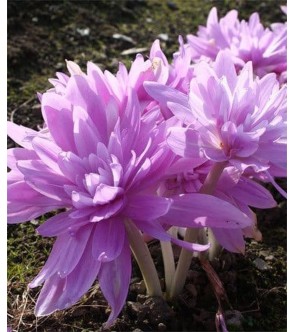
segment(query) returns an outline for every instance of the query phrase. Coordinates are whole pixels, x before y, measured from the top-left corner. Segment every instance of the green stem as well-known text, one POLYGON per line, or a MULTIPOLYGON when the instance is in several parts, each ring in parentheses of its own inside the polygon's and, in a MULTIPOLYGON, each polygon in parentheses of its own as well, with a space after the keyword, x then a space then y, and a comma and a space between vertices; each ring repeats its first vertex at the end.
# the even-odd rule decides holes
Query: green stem
POLYGON ((162 296, 162 292, 158 275, 148 247, 144 241, 142 234, 130 219, 125 221, 125 226, 127 233, 131 249, 141 271, 146 287, 147 291, 147 295, 152 296, 162 296))
MULTIPOLYGON (((187 250, 182 248, 180 256, 178 262, 175 274, 173 279, 170 297, 173 298, 180 294, 184 286, 193 255, 193 252, 187 250)), ((212 194, 214 191, 217 183, 227 163, 222 161, 221 163, 215 163, 206 178, 204 183, 199 192, 205 194, 212 194)), ((194 243, 198 241, 200 243, 204 243, 204 229, 187 229, 184 239, 185 241, 194 243)))

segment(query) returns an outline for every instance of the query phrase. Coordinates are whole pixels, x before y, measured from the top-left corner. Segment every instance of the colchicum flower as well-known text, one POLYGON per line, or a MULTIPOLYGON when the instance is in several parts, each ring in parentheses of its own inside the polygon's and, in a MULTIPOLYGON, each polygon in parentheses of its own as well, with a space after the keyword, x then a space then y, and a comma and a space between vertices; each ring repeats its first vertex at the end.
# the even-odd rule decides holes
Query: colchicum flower
POLYGON ((218 54, 216 61, 212 64, 202 61, 195 65, 196 75, 191 81, 189 94, 185 95, 176 90, 174 92, 162 85, 152 82, 147 82, 145 86, 148 92, 162 104, 166 105, 179 120, 182 125, 173 126, 168 129, 167 142, 171 149, 182 158, 178 162, 192 166, 172 177, 166 184, 167 192, 171 191, 179 193, 196 192, 200 191, 210 170, 217 164, 224 170, 220 175, 215 187, 210 189, 211 194, 231 203, 240 209, 252 219, 252 224, 250 228, 235 230, 231 229, 227 230, 211 227, 219 243, 229 250, 235 252, 244 252, 244 236, 256 237, 260 236, 256 228, 256 219, 249 206, 261 208, 269 208, 277 205, 270 193, 254 180, 260 180, 273 183, 284 197, 285 193, 275 182, 274 177, 286 177, 286 86, 281 87, 274 74, 268 74, 261 79, 253 77, 253 71, 251 62, 247 63, 238 75, 229 52, 223 51, 218 54))
POLYGON ((264 28, 260 21, 258 13, 253 13, 250 17, 248 22, 244 20, 239 21, 238 17, 238 13, 235 9, 230 11, 218 21, 217 10, 214 6, 211 10, 208 17, 206 26, 200 26, 196 35, 189 34, 187 37, 191 50, 192 59, 197 62, 201 59, 206 59, 215 60, 220 50, 228 50, 235 64, 237 69, 241 69, 247 61, 252 61, 254 73, 260 77, 272 72, 277 74, 278 78, 282 75, 281 79, 282 83, 286 81, 287 58, 287 28, 286 24, 282 24, 278 25, 274 24, 270 28, 264 28))
POLYGON ((227 52, 220 52, 213 66, 205 62, 199 63, 196 68, 198 75, 191 81, 188 99, 186 104, 179 104, 167 101, 171 111, 185 123, 186 127, 170 127, 167 140, 169 145, 176 154, 184 157, 197 158, 202 157, 215 162, 226 162, 243 172, 247 169, 256 172, 268 173, 269 178, 278 175, 286 177, 286 86, 280 87, 275 74, 268 74, 261 79, 253 77, 253 71, 251 62, 247 63, 238 75, 230 56, 227 52))
POLYGON ((8 222, 13 223, 25 222, 51 211, 57 212, 37 229, 42 236, 56 237, 56 241, 46 263, 36 278, 30 284, 30 288, 44 284, 36 304, 36 315, 41 316, 72 306, 91 286, 97 278, 100 288, 113 310, 105 326, 110 326, 121 311, 127 296, 131 272, 131 254, 130 245, 144 234, 162 241, 173 241, 192 250, 206 250, 210 246, 183 242, 173 238, 164 230, 185 220, 184 227, 203 227, 212 226, 230 228, 243 228, 252 224, 247 215, 229 203, 209 195, 194 194, 175 195, 169 198, 161 197, 156 192, 176 158, 166 143, 167 123, 159 117, 160 111, 157 105, 145 112, 146 103, 141 98, 144 89, 140 83, 144 70, 135 75, 134 67, 128 72, 122 64, 116 76, 108 72, 103 73, 93 63, 88 63, 86 75, 73 62, 67 62, 71 77, 58 73, 58 79, 52 81, 54 88, 40 96, 44 121, 44 129, 37 131, 8 122, 8 134, 20 147, 8 150, 8 165, 11 170, 8 175, 8 222), (165 224, 161 224, 163 215, 165 224), (200 220, 196 217, 207 217, 200 220))

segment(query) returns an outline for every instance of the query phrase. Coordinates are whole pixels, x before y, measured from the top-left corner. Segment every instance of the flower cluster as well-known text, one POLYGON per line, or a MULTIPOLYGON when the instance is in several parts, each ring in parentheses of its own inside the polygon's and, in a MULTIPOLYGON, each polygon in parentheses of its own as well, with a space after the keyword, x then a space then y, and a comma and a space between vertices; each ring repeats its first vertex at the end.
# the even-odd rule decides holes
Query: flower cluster
MULTIPOLYGON (((210 12, 207 21, 207 27, 200 26, 197 35, 187 35, 188 42, 191 47, 193 61, 197 61, 201 59, 215 60, 220 50, 229 50, 231 56, 237 68, 242 69, 246 62, 251 61, 254 69, 254 73, 262 78, 265 74, 272 72, 276 73, 280 78, 282 82, 286 82, 287 54, 287 25, 280 23, 272 24, 270 28, 264 28, 260 21, 259 13, 253 13, 250 17, 248 23, 245 20, 239 21, 237 10, 232 10, 218 21, 217 10, 214 6, 210 12)), ((286 7, 281 8, 286 14, 286 7)))
POLYGON ((231 11, 218 23, 216 9, 211 10, 206 28, 200 27, 199 37, 188 36, 188 45, 179 37, 180 48, 169 63, 157 39, 152 46, 148 61, 141 55, 137 55, 129 70, 121 63, 116 76, 107 71, 103 72, 89 61, 86 74, 74 62, 66 61, 70 76, 57 72, 57 78, 49 80, 54 87, 40 96, 44 126, 38 131, 8 122, 8 135, 20 146, 8 150, 8 223, 17 223, 29 221, 51 211, 53 215, 36 230, 44 237, 57 237, 50 256, 30 287, 43 286, 36 305, 36 315, 41 316, 71 306, 97 281, 112 310, 105 327, 110 326, 119 314, 127 297, 131 273, 131 253, 136 258, 146 284, 148 294, 161 296, 162 292, 157 273, 146 244, 152 237, 161 241, 165 266, 166 290, 168 297, 176 296, 182 290, 187 270, 192 252, 210 252, 215 241, 231 252, 245 252, 244 237, 261 238, 255 215, 251 208, 272 208, 277 203, 262 183, 271 182, 284 195, 283 190, 275 182, 275 177, 286 177, 286 85, 281 85, 277 78, 286 68, 286 26, 277 24, 272 30, 264 29, 259 22, 258 14, 253 14, 248 23, 237 21, 237 11, 231 11), (189 256, 180 256, 176 272, 169 248, 172 243, 181 246, 184 253, 191 252, 189 256), (212 233, 208 243, 199 244, 197 241, 207 228, 212 233), (186 232, 184 240, 179 238, 172 229, 186 232))

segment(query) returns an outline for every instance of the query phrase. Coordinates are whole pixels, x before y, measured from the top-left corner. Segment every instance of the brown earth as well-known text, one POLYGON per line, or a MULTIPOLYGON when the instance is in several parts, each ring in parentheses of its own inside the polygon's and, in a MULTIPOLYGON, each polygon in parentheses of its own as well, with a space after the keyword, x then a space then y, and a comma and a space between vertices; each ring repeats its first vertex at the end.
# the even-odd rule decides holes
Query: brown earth
MULTIPOLYGON (((195 32, 199 24, 204 24, 211 6, 217 6, 221 15, 234 8, 238 9, 242 18, 246 18, 254 11, 258 11, 264 23, 285 20, 276 1, 204 1, 127 0, 117 1, 8 1, 8 118, 19 124, 34 128, 42 124, 39 104, 35 94, 46 90, 49 86, 47 79, 54 76, 55 71, 66 71, 64 59, 75 60, 84 68, 89 59, 114 73, 120 60, 128 65, 135 55, 122 55, 123 51, 132 48, 146 48, 145 55, 154 40, 162 34, 161 46, 169 58, 177 48, 177 36, 195 32), (132 39, 113 38, 117 32, 132 39)), ((229 331, 286 331, 286 202, 279 194, 275 194, 279 207, 265 211, 258 211, 258 223, 263 235, 263 242, 248 241, 245 255, 234 255, 225 251, 213 262, 213 266, 223 284, 231 304, 225 310, 229 331)), ((99 331, 110 311, 97 285, 93 287, 76 305, 71 308, 37 320, 33 312, 39 290, 27 290, 27 284, 38 272, 48 256, 53 240, 44 239, 35 234, 35 228, 45 217, 23 225, 12 225, 8 227, 8 325, 12 326, 14 331, 99 331)), ((218 305, 207 276, 197 259, 193 260, 184 291, 180 297, 171 302, 146 297, 140 271, 134 261, 132 279, 126 304, 112 331, 215 331, 215 315, 218 305)), ((162 259, 158 241, 149 244, 160 276, 164 277, 162 259)), ((12 147, 14 143, 8 140, 8 147, 12 147)), ((287 186, 283 179, 281 185, 287 186)))

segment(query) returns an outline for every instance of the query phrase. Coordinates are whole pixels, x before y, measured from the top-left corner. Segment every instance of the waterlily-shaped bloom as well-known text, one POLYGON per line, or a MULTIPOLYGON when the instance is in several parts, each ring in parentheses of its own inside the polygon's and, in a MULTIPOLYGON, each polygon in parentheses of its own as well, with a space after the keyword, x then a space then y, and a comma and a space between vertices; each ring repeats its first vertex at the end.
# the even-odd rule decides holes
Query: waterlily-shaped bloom
POLYGON ((196 78, 192 79, 188 98, 184 95, 178 97, 178 102, 170 102, 163 87, 154 83, 147 83, 146 88, 152 93, 157 90, 157 97, 167 104, 176 117, 184 123, 184 127, 171 127, 167 139, 169 145, 174 152, 182 157, 197 158, 204 157, 215 162, 222 162, 226 161, 244 172, 248 167, 255 172, 265 172, 270 176, 286 176, 286 86, 280 87, 275 74, 269 74, 261 79, 253 77, 252 62, 247 63, 240 73, 236 73, 233 62, 227 52, 221 52, 212 66, 205 62, 199 63, 196 68, 198 74, 196 78))
POLYGON ((169 198, 161 197, 157 194, 158 187, 176 158, 166 143, 167 122, 158 122, 154 112, 144 112, 138 98, 141 87, 135 87, 123 82, 121 74, 127 71, 121 65, 117 76, 102 73, 95 65, 88 63, 87 74, 82 73, 78 66, 69 61, 68 66, 72 77, 59 73, 57 80, 53 80, 54 88, 40 96, 45 124, 43 130, 37 131, 8 122, 8 135, 23 148, 13 148, 8 151, 8 165, 11 170, 8 175, 8 222, 13 223, 25 222, 51 211, 59 211, 37 229, 42 236, 53 236, 57 238, 47 262, 30 286, 35 287, 44 284, 36 304, 36 314, 40 316, 71 306, 90 288, 95 279, 99 280, 100 288, 113 310, 105 326, 110 326, 121 310, 127 296, 131 272, 131 253, 129 245, 130 225, 142 233, 163 241, 173 241, 191 250, 206 250, 210 246, 184 243, 168 235, 160 221, 163 216, 167 215, 164 221, 168 227, 185 220, 185 227, 204 227, 211 226, 231 228, 242 228, 251 224, 249 217, 232 205, 215 197, 199 194, 174 196, 169 198), (201 220, 195 219, 202 216, 207 217, 201 220))
POLYGON ((238 16, 238 12, 234 10, 229 11, 226 15, 218 20, 217 11, 215 7, 211 9, 208 17, 206 26, 200 26, 196 35, 189 34, 187 37, 189 45, 191 46, 191 52, 193 61, 199 61, 200 58, 216 59, 217 55, 220 50, 229 50, 237 69, 241 69, 246 62, 252 61, 255 74, 261 77, 270 72, 275 72, 278 76, 286 72, 287 64, 287 25, 280 25, 280 30, 273 24, 274 29, 264 28, 260 21, 258 13, 253 13, 250 17, 248 22, 244 20, 239 21, 238 16))

